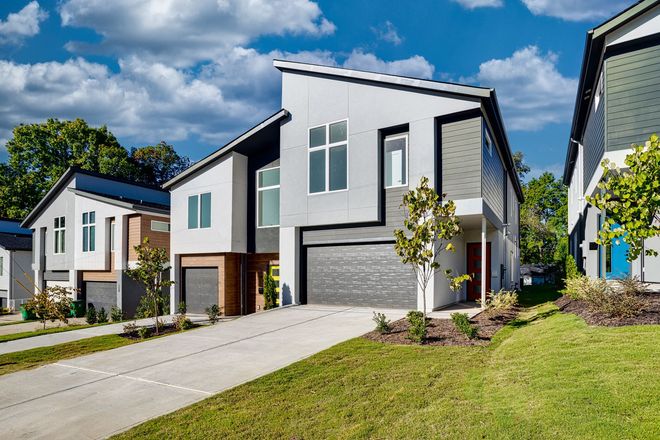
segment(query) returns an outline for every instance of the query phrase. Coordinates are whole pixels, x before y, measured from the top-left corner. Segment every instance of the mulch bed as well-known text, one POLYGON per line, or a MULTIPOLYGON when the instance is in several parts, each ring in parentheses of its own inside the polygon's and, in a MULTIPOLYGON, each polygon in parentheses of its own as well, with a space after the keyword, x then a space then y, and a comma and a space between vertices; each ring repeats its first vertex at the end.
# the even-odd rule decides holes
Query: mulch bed
MULTIPOLYGON (((160 330, 158 335, 155 334, 154 330, 155 326, 143 326, 150 328, 151 332, 145 339, 148 339, 155 336, 160 336, 167 334, 180 332, 173 324, 169 323, 163 325, 160 330)), ((122 333, 118 336, 125 338, 133 340, 142 340, 137 331, 133 333, 122 333)), ((195 328, 201 325, 194 323, 191 328, 195 328)))
MULTIPOLYGON (((487 345, 494 334, 518 315, 520 308, 515 308, 498 314, 489 316, 485 313, 481 313, 470 319, 470 322, 478 327, 478 334, 476 339, 470 339, 458 330, 450 319, 430 319, 427 339, 423 345, 442 346, 464 346, 487 345)), ((391 331, 385 335, 374 331, 367 333, 363 337, 370 340, 389 344, 404 345, 418 345, 407 338, 408 334, 408 321, 404 318, 391 323, 391 331)))
POLYGON ((585 301, 573 300, 565 295, 556 300, 555 303, 562 312, 575 314, 584 319, 586 323, 590 325, 615 327, 619 326, 640 325, 660 325, 660 293, 641 295, 643 305, 638 315, 630 318, 611 317, 590 309, 588 305, 585 301))

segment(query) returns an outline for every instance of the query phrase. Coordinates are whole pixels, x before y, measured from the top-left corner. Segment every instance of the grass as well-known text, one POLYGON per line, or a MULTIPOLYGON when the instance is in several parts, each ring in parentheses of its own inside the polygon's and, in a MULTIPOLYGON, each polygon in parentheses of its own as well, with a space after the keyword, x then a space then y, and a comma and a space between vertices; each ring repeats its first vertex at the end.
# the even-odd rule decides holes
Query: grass
POLYGON ((36 322, 36 320, 21 320, 19 321, 14 321, 0 322, 0 327, 4 326, 20 324, 28 322, 36 322))
POLYGON ((660 438, 660 370, 656 367, 660 354, 660 326, 642 326, 619 328, 588 327, 579 317, 559 313, 553 303, 542 303, 551 293, 536 289, 527 292, 526 303, 535 304, 510 325, 501 330, 488 347, 429 347, 384 345, 358 338, 336 346, 288 367, 175 412, 147 422, 119 435, 117 439, 174 438, 513 438, 589 439, 612 438, 660 438))
POLYGON ((101 324, 96 324, 92 325, 86 324, 74 325, 70 325, 59 327, 55 327, 35 330, 17 333, 2 335, 0 335, 0 343, 16 340, 43 335, 84 329, 101 325, 106 325, 106 323, 101 324))
POLYGON ((43 365, 100 351, 116 348, 134 343, 139 341, 124 338, 117 335, 104 335, 56 345, 52 346, 42 347, 11 353, 0 355, 0 375, 8 374, 18 371, 37 367, 43 365))

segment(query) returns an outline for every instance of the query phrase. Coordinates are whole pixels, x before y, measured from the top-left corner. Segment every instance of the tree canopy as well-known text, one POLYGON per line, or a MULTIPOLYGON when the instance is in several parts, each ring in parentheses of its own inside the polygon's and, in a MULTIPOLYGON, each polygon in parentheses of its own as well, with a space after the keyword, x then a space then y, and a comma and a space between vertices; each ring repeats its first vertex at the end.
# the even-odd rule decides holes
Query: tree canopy
POLYGON ((86 170, 128 179, 143 183, 159 185, 190 165, 189 158, 179 156, 170 145, 162 142, 154 146, 134 148, 129 151, 122 146, 106 126, 91 127, 83 119, 67 120, 49 119, 44 123, 22 124, 14 128, 12 137, 6 144, 8 159, 6 163, 0 164, 0 216, 12 218, 24 218, 68 168, 74 166, 86 170))

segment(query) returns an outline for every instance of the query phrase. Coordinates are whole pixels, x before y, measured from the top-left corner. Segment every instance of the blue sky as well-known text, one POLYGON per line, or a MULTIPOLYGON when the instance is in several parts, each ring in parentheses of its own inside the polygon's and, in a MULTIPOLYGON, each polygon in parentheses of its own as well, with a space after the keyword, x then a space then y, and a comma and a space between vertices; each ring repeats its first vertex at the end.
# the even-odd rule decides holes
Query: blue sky
POLYGON ((42 121, 48 117, 71 118, 82 117, 92 124, 106 124, 127 148, 165 140, 196 161, 279 108, 279 74, 270 61, 275 57, 493 87, 497 90, 512 150, 522 150, 536 175, 545 170, 560 173, 563 163, 586 31, 634 2, 630 0, 456 0, 376 1, 242 0, 2 0, 0 8, 0 159, 7 157, 3 145, 11 135, 11 128, 18 123, 42 121))

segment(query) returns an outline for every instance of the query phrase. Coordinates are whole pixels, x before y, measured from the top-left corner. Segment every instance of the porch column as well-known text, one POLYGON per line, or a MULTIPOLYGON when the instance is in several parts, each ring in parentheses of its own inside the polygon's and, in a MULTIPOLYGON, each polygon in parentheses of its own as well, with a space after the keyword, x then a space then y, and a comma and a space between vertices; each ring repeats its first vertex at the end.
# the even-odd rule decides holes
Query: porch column
POLYGON ((486 218, 482 216, 481 221, 481 284, 480 288, 481 296, 481 308, 484 309, 486 302, 486 276, 488 275, 487 264, 488 261, 487 256, 487 227, 486 218))
POLYGON ((300 230, 296 227, 284 227, 280 229, 279 255, 280 265, 280 289, 279 302, 280 306, 294 304, 300 304, 300 292, 301 286, 299 286, 300 274, 300 230))

